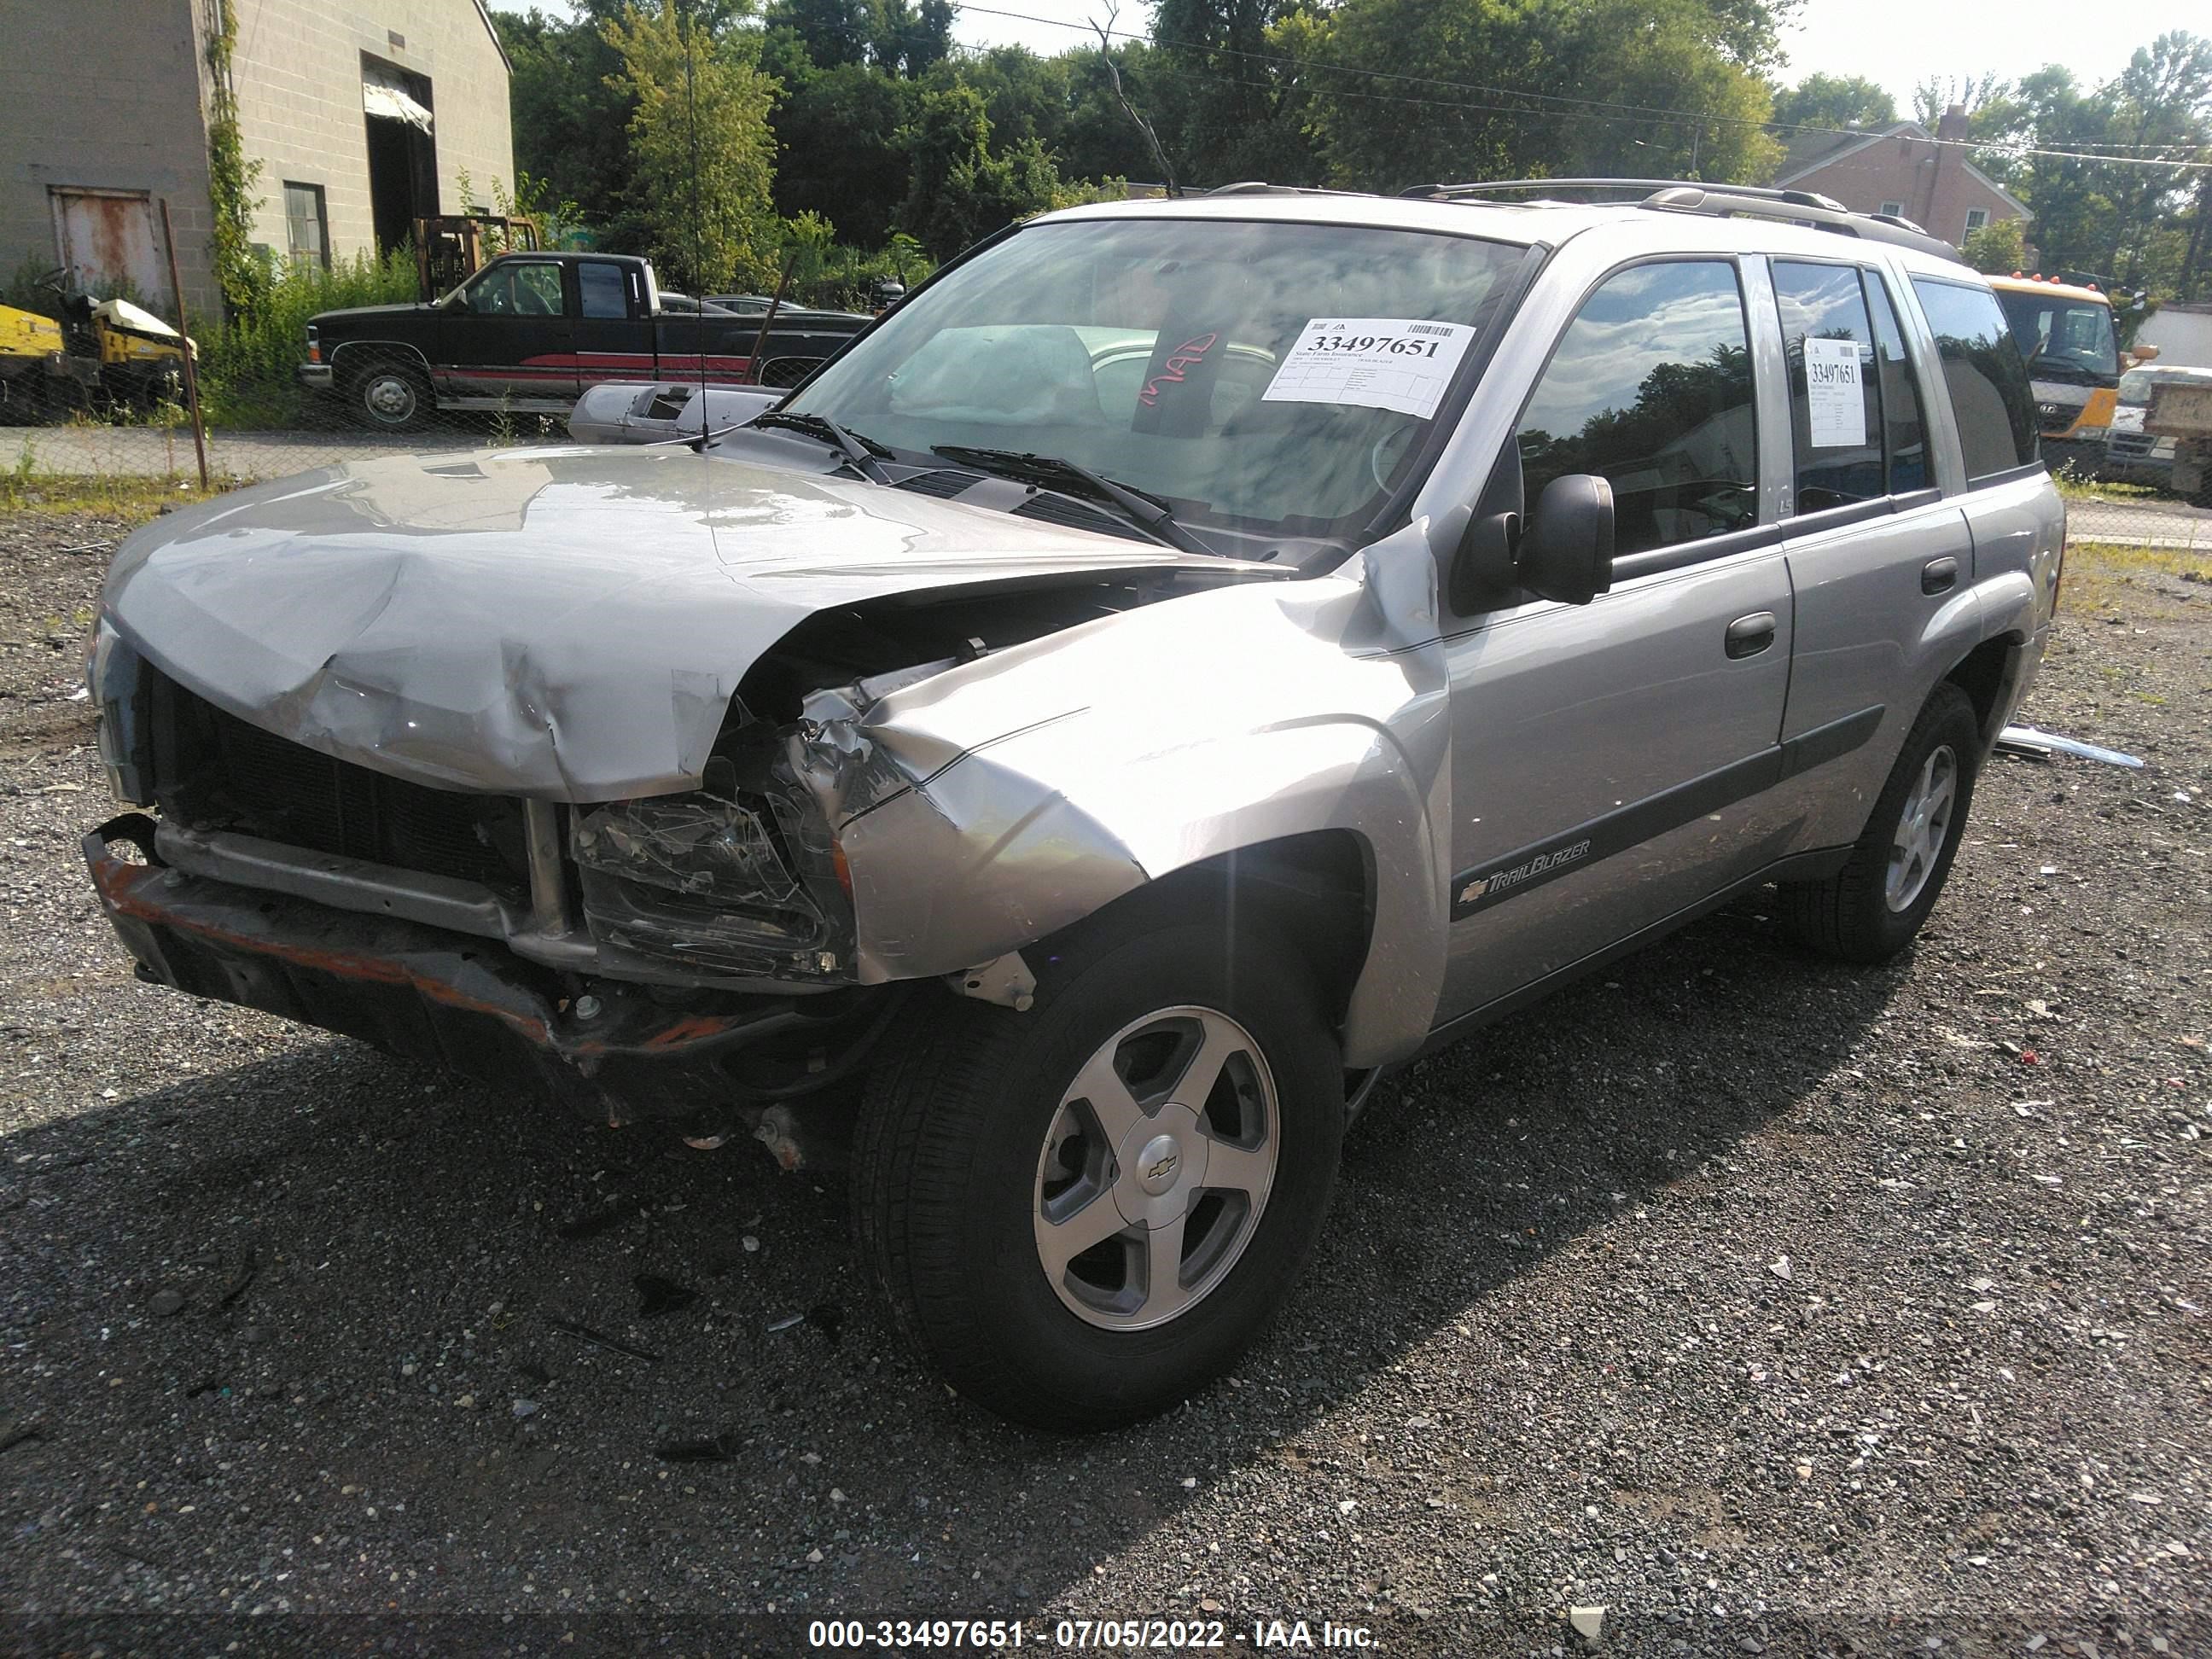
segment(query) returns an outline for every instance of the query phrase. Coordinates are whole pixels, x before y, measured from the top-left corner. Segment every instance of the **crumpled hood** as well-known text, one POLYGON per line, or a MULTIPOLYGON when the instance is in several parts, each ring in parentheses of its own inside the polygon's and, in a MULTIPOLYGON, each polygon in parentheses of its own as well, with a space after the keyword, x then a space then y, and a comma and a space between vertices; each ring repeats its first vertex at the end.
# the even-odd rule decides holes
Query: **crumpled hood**
POLYGON ((778 470, 678 447, 523 449, 354 461, 241 491, 156 520, 118 550, 103 601, 124 639, 173 680, 251 723, 329 754, 434 786, 583 802, 695 787, 741 677, 781 636, 813 612, 915 590, 1114 571, 1223 567, 1218 562, 852 480, 778 470))

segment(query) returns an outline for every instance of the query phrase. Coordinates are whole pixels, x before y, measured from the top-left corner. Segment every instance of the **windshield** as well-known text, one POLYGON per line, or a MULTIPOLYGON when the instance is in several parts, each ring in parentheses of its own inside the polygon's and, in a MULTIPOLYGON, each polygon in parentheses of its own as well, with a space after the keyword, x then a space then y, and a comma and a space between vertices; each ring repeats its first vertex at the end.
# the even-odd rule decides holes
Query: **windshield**
POLYGON ((1065 459, 1169 502, 1180 520, 1273 533, 1337 536, 1361 528, 1415 464, 1429 431, 1522 249, 1455 236, 1354 227, 1146 218, 1035 225, 947 274, 823 371, 788 407, 830 417, 868 440, 921 458, 941 445, 1001 449, 1065 459))
POLYGON ((2075 379, 2111 385, 2119 372, 2117 342, 2109 305, 2033 292, 2003 290, 1999 294, 2012 333, 2037 378, 2075 379))

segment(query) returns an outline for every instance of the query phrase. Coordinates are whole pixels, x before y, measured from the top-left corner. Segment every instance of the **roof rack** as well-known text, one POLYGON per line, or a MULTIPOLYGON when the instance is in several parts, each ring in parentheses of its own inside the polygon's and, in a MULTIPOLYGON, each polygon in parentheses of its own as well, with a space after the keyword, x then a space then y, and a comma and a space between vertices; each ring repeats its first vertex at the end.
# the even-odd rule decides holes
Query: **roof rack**
POLYGON ((1208 189, 1199 193, 1205 197, 1273 195, 1358 195, 1368 193, 1326 187, 1280 185, 1263 180, 1248 180, 1231 183, 1208 189))
POLYGON ((1406 198, 1451 201, 1468 200, 1500 193, 1607 191, 1648 210, 1722 216, 1752 216, 1784 220, 1863 239, 1903 246, 1954 261, 1960 258, 1957 248, 1910 221, 1893 215, 1855 213, 1832 198, 1813 192, 1736 185, 1714 185, 1692 181, 1632 179, 1572 178, 1516 179, 1418 186, 1401 192, 1406 198))

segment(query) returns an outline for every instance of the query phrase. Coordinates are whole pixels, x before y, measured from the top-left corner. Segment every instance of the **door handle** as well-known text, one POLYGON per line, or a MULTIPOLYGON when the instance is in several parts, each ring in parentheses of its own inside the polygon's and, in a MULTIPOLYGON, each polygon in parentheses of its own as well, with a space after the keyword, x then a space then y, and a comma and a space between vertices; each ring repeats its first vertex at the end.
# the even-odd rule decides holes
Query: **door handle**
POLYGON ((1958 562, 1955 557, 1945 556, 1931 561, 1924 566, 1921 574, 1921 586, 1924 594, 1936 595, 1948 592, 1954 586, 1958 576, 1958 562))
POLYGON ((1771 611, 1762 611, 1741 617, 1729 623, 1724 635, 1726 656, 1733 659, 1750 657, 1765 650, 1774 642, 1777 629, 1777 618, 1771 611))

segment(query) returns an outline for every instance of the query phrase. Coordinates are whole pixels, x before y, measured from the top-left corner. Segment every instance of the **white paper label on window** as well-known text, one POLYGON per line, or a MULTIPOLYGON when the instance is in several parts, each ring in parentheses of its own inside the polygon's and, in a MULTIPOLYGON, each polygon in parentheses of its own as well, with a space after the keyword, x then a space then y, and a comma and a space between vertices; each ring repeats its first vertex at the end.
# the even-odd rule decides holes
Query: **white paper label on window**
POLYGON ((1343 404, 1389 410, 1426 420, 1433 416, 1476 331, 1469 325, 1419 319, 1367 318, 1312 318, 1284 357, 1262 401, 1343 404))
POLYGON ((1863 447, 1867 441, 1858 342, 1850 339, 1828 339, 1807 337, 1803 343, 1809 405, 1809 441, 1814 448, 1863 447))

